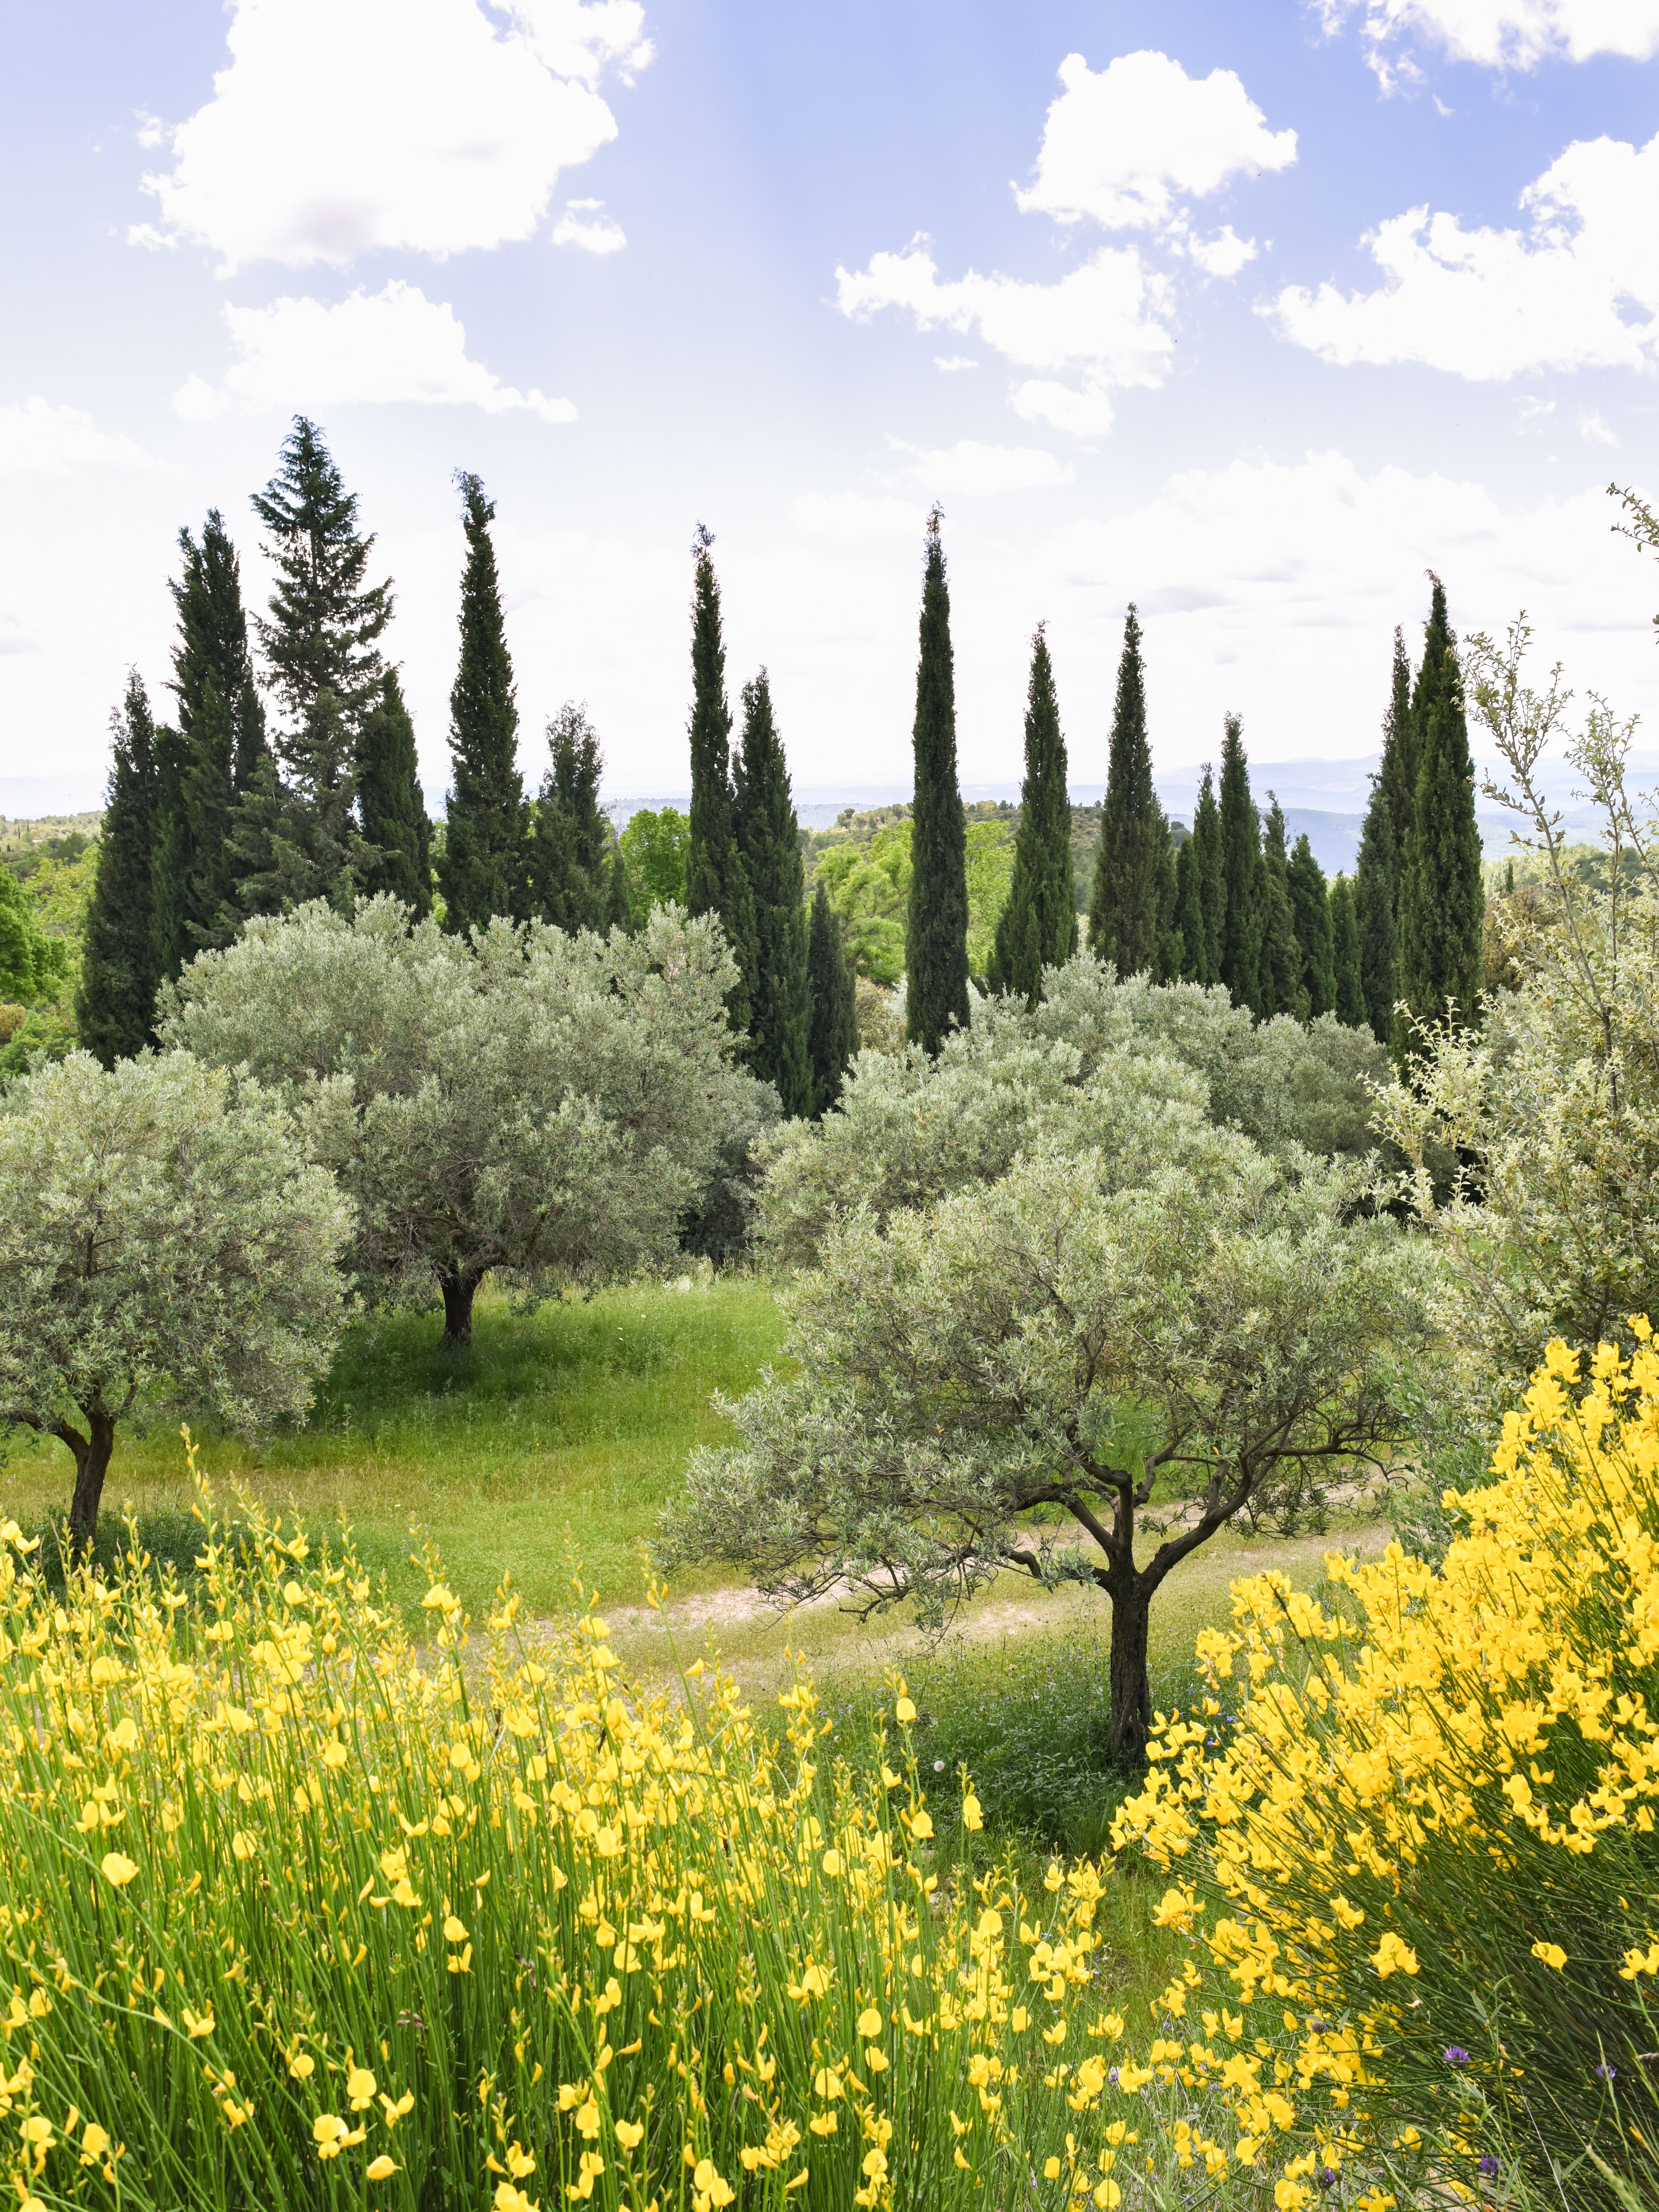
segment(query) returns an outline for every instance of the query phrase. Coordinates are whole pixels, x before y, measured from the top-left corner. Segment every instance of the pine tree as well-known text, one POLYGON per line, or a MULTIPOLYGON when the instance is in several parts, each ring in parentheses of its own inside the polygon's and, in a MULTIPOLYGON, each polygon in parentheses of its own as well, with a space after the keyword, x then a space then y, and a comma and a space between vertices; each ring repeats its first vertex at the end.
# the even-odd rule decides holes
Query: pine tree
POLYGON ((912 872, 907 921, 907 1028, 908 1037, 934 1054, 954 1023, 965 1027, 969 1020, 965 821, 957 778, 952 653, 948 589, 941 537, 942 513, 936 506, 927 520, 913 738, 915 784, 912 825, 912 872))
POLYGON ((94 889, 86 923, 76 1016, 79 1042, 106 1067, 151 1044, 158 981, 151 902, 155 811, 155 732, 144 687, 136 670, 130 672, 122 708, 111 717, 113 755, 94 889))
POLYGON ((1260 961, 1265 916, 1258 880, 1258 863, 1261 858, 1260 817, 1251 797, 1240 719, 1231 713, 1225 718, 1218 805, 1219 837, 1223 900, 1217 979, 1227 985, 1235 1004, 1261 1011, 1260 961))
POLYGON ((1291 891, 1284 816, 1275 795, 1270 793, 1270 805, 1253 880, 1260 937, 1256 1011, 1265 1019, 1281 1013, 1304 1021, 1309 1012, 1309 994, 1304 978, 1303 951, 1297 938, 1295 911, 1291 891))
MULTIPOLYGON (((1400 994, 1411 1015, 1422 1021, 1453 1020, 1472 1028, 1480 1021, 1484 902, 1480 841, 1476 822, 1474 778, 1455 637, 1447 621, 1443 588, 1435 576, 1431 612, 1413 709, 1420 745, 1412 836, 1407 852, 1401 896, 1400 994)), ((1396 1019, 1395 1049, 1408 1049, 1409 1027, 1396 1019)))
POLYGON ((1077 951, 1078 932, 1071 847, 1071 811, 1066 786, 1067 761, 1045 629, 1040 623, 1034 635, 1024 728, 1024 769, 1012 878, 1006 900, 998 921, 989 979, 993 991, 1015 993, 1034 1008, 1041 999, 1043 967, 1064 965, 1077 951))
POLYGON ((750 983, 756 964, 753 907, 734 836, 730 752, 732 718, 725 685, 725 654, 719 586, 712 559, 713 534, 699 523, 693 540, 694 573, 692 658, 693 699, 690 730, 691 786, 685 903, 690 915, 718 913, 738 969, 738 981, 726 999, 728 1018, 734 1031, 747 1035, 752 1017, 750 983))
POLYGON ((830 902, 826 888, 821 881, 816 887, 811 911, 808 962, 811 1007, 810 1051, 812 1077, 812 1114, 819 1118, 828 1111, 840 1097, 845 1070, 858 1050, 855 981, 841 921, 830 902))
MULTIPOLYGON (((1411 668, 1400 626, 1395 629, 1389 699, 1382 726, 1383 743, 1377 781, 1389 813, 1397 872, 1408 847, 1413 820, 1421 732, 1413 707, 1411 668)), ((1399 874, 1395 874, 1396 926, 1398 920, 1399 874)), ((1443 593, 1439 603, 1443 624, 1443 593)))
POLYGON ((1356 922, 1358 933, 1360 979, 1366 1018, 1379 1043, 1389 1042, 1398 988, 1398 922, 1399 887, 1397 854, 1391 805, 1379 777, 1375 780, 1362 831, 1354 887, 1356 922))
POLYGON ((613 891, 612 827, 599 800, 604 765, 599 741, 581 704, 568 702, 547 727, 550 763, 539 792, 529 845, 530 908, 534 914, 564 931, 603 930, 610 924, 613 891))
POLYGON ((516 757, 518 720, 512 665, 506 641, 499 579, 489 526, 495 513, 476 474, 459 471, 467 556, 462 586, 459 668, 451 693, 453 776, 440 880, 447 930, 459 933, 485 926, 495 915, 522 921, 527 908, 526 807, 516 757))
POLYGON ((286 807, 282 836, 299 859, 290 864, 292 903, 324 897, 342 912, 349 913, 371 871, 374 857, 360 832, 356 812, 359 790, 356 764, 360 735, 349 725, 344 704, 325 686, 314 696, 301 730, 288 738, 286 748, 295 773, 282 794, 286 807))
POLYGON ((1329 888, 1329 913, 1334 985, 1334 1010, 1340 1022, 1351 1028, 1364 1028, 1370 1024, 1363 984, 1359 935, 1353 884, 1340 872, 1329 888))
POLYGON ((1337 982, 1329 894, 1326 879, 1304 833, 1298 836, 1288 863, 1287 883, 1296 936, 1301 959, 1301 981, 1307 997, 1309 1016, 1315 1018, 1336 1010, 1337 982))
POLYGON ((811 1048, 811 1004, 808 969, 808 922, 799 831, 785 757, 775 724, 765 667, 743 690, 744 729, 734 775, 732 830, 752 907, 755 958, 750 977, 750 1047, 748 1065, 754 1076, 775 1085, 786 1116, 805 1115, 812 1110, 813 1076, 811 1048))
MULTIPOLYGON (((318 426, 300 415, 281 450, 277 471, 264 493, 252 495, 254 511, 270 533, 265 549, 278 574, 269 617, 257 623, 271 680, 289 716, 288 742, 306 728, 319 691, 331 691, 349 734, 380 694, 385 665, 377 643, 391 619, 393 604, 390 579, 368 588, 362 581, 375 538, 357 534, 357 496, 348 493, 318 426)), ((277 746, 287 762, 284 739, 277 746)))
POLYGON ((1133 602, 1127 614, 1109 745, 1108 777, 1089 915, 1089 942, 1096 958, 1113 963, 1122 977, 1146 972, 1156 975, 1161 964, 1161 890, 1169 830, 1154 790, 1147 734, 1140 631, 1133 602))
POLYGON ((373 852, 362 877, 362 895, 390 894, 409 907, 416 921, 426 919, 432 908, 430 827, 419 781, 416 738, 395 668, 386 671, 379 698, 363 717, 357 745, 357 799, 363 840, 373 852))

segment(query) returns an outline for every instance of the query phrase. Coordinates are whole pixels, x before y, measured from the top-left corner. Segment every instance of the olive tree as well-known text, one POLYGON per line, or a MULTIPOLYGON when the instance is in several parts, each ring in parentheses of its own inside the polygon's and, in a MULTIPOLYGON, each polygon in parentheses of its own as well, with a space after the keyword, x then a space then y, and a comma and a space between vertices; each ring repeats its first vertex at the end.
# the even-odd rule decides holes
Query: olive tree
POLYGON ((1111 1599, 1110 1745, 1121 1759, 1139 1758, 1151 1717, 1147 1635, 1154 1594, 1179 1563, 1237 1516, 1320 1525, 1334 1478, 1363 1474, 1402 1433, 1394 1373, 1430 1337, 1430 1252, 1386 1218, 1354 1218, 1360 1174, 1348 1166, 1274 1161, 1237 1131, 1213 1127, 1166 1063, 1146 1061, 1146 1095, 1120 1102, 1137 1127, 1109 1153, 1046 1139, 997 1178, 880 1218, 867 1204, 827 1223, 817 1269, 799 1276, 788 1297, 793 1376, 768 1378, 730 1410, 741 1442, 698 1452, 659 1534, 660 1565, 717 1559, 750 1570, 764 1594, 785 1604, 836 1590, 865 1612, 908 1600, 933 1623, 1002 1570, 1094 1584, 1111 1599))
POLYGON ((304 1159, 290 1117, 273 1097, 179 1053, 120 1060, 109 1072, 79 1051, 15 1083, 0 1103, 0 1420, 60 1439, 76 1461, 69 1527, 76 1549, 90 1548, 118 1424, 143 1402, 206 1407, 234 1428, 304 1414, 343 1327, 347 1293, 336 1261, 350 1231, 350 1209, 325 1170, 304 1159))
POLYGON ((722 1164, 777 1112, 775 1094, 737 1067, 722 1002, 735 972, 717 921, 659 906, 639 934, 579 933, 499 920, 459 938, 382 896, 345 917, 319 901, 283 918, 253 919, 234 946, 200 956, 183 974, 163 1012, 164 1036, 212 1065, 244 1067, 290 1100, 316 1158, 335 1170, 358 1209, 352 1260, 365 1283, 389 1295, 441 1291, 450 1341, 469 1340, 475 1291, 492 1269, 526 1286, 616 1273, 665 1256, 722 1164))
POLYGON ((848 1072, 837 1109, 819 1121, 785 1123, 764 1146, 769 1168, 758 1221, 761 1244, 778 1266, 811 1264, 828 1224, 861 1203, 881 1222, 896 1206, 919 1205, 997 1176, 1037 1140, 1109 1146, 1143 1085, 1173 1085, 1214 1124, 1236 1127, 1275 1156, 1365 1157, 1370 1146, 1371 1087, 1388 1070, 1387 1053, 1370 1037, 1326 1018, 1308 1026, 1285 1017, 1261 1024, 1222 988, 1118 980, 1110 968, 1085 954, 1044 974, 1043 998, 1034 1010, 1012 994, 976 1001, 971 1026, 951 1033, 935 1057, 912 1047, 899 1054, 863 1052, 848 1072))

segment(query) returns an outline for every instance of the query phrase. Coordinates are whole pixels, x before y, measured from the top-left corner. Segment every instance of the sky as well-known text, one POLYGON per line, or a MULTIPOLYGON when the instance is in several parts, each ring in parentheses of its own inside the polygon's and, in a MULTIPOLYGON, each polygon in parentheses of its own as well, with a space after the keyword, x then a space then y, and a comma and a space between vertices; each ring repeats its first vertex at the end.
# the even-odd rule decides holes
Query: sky
POLYGON ((1161 777, 1188 784, 1236 710, 1254 760, 1357 764, 1376 750, 1395 623, 1418 645, 1434 568, 1458 629, 1498 631, 1524 609, 1539 660, 1651 726, 1659 712, 1659 566, 1615 532, 1609 482, 1659 491, 1659 0, 187 0, 52 9, 0 0, 0 176, 10 216, 0 255, 0 811, 97 803, 112 708, 134 665, 165 712, 178 532, 222 509, 256 609, 270 590, 251 505, 296 410, 320 422, 398 597, 387 647, 403 668, 429 790, 444 790, 462 547, 455 471, 477 471, 493 500, 528 781, 540 778, 549 718, 580 698, 602 736, 611 794, 668 794, 685 788, 692 532, 714 532, 732 691, 765 664, 799 793, 832 798, 908 787, 923 519, 939 502, 951 585, 961 774, 968 788, 1016 786, 1031 632, 1046 622, 1076 787, 1101 782, 1126 603, 1144 623, 1151 739, 1161 777))

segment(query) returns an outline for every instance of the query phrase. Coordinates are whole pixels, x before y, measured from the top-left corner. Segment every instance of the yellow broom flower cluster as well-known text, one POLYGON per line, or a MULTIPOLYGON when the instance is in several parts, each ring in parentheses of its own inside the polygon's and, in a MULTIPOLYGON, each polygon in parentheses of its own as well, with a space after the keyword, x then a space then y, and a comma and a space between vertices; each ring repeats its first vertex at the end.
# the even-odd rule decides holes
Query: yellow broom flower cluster
POLYGON ((226 1534, 210 1521, 188 1591, 131 1555, 109 1579, 82 1571, 54 1596, 15 1526, 0 1531, 0 2114, 20 2212, 82 2203, 135 2209, 494 2206, 719 2212, 725 2207, 1111 2209, 1166 2177, 1235 2175, 1282 2209, 1311 2201, 1312 2152, 1287 2136, 1286 2067, 1235 2011, 1184 2020, 1197 1978, 1190 1964, 1163 1995, 1152 2043, 1134 2049, 1103 1971, 1100 1869, 1055 1864, 1029 1894, 1012 1864, 957 1860, 941 1882, 935 1825, 949 1824, 969 1852, 982 1816, 969 1782, 930 1807, 908 1744, 915 1709, 898 1679, 866 1771, 831 1759, 813 1686, 802 1674, 781 1697, 781 1729, 758 1723, 731 1681, 695 1665, 672 1692, 630 1683, 591 1604, 556 1632, 530 1634, 506 1592, 476 1640, 435 1560, 416 1639, 345 1548, 337 1554, 270 1524, 226 1534))
POLYGON ((1169 1868, 1182 1862, 1223 1894, 1202 1932, 1242 2002, 1294 2005, 1313 2018, 1293 2062, 1300 2085, 1348 2113, 1364 2105, 1360 2143, 1431 2124, 1468 2176, 1493 2168, 1492 2140, 1506 2136, 1540 2177, 1572 2173, 1575 2205, 1659 2201, 1659 2039, 1653 1993, 1659 1960, 1659 1363, 1647 1320, 1637 1318, 1632 1358, 1601 1346, 1581 1388, 1579 1355, 1553 1343, 1521 1410, 1508 1416, 1487 1486, 1446 1501, 1468 1516, 1439 1572, 1393 1547, 1372 1565, 1331 1555, 1322 1604, 1272 1573, 1234 1585, 1234 1628, 1200 1638, 1214 1693, 1196 1715, 1161 1723, 1145 1789, 1122 1808, 1113 1833, 1169 1868))

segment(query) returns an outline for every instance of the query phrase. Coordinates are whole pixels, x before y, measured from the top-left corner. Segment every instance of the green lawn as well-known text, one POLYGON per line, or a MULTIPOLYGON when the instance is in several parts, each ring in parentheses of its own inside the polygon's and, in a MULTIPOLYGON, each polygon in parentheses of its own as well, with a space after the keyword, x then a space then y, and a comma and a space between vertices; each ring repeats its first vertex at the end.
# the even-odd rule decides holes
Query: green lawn
MULTIPOLYGON (((502 1297, 480 1295, 471 1347, 446 1350, 439 1315, 404 1311, 365 1321, 349 1334, 307 1425, 250 1443, 204 1432, 201 1463, 222 1497, 239 1490, 319 1525, 349 1517, 364 1554, 406 1600, 425 1588, 410 1560, 412 1529, 432 1536, 468 1608, 479 1613, 506 1570, 537 1613, 559 1610, 567 1601, 571 1555, 610 1603, 638 1598, 641 1547, 693 1446, 727 1432, 710 1401, 716 1391, 738 1395, 777 1352, 783 1326, 769 1288, 742 1277, 699 1284, 683 1291, 653 1282, 524 1312, 502 1297)), ((181 1441, 173 1429, 121 1432, 106 1492, 106 1513, 153 1512, 191 1502, 181 1441)), ((65 1447, 15 1440, 0 1478, 3 1510, 27 1527, 66 1510, 72 1468, 65 1447)))

